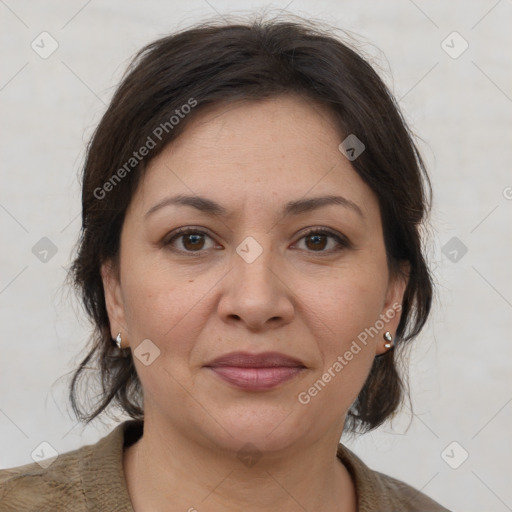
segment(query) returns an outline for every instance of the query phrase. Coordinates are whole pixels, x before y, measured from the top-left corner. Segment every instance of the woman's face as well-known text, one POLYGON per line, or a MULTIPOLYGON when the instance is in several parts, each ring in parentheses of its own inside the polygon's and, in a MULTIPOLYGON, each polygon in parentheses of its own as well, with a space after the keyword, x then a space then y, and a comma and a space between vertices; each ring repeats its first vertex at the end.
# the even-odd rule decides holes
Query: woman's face
POLYGON ((297 97, 284 96, 255 102, 242 102, 205 111, 188 125, 184 133, 149 164, 146 175, 136 191, 126 215, 121 237, 119 278, 105 264, 103 274, 112 337, 121 331, 124 344, 130 346, 143 389, 145 418, 169 430, 170 435, 184 436, 196 442, 236 450, 249 441, 263 451, 308 444, 329 436, 338 441, 347 411, 362 387, 376 354, 384 352, 383 332, 396 332, 405 282, 389 278, 378 200, 337 147, 343 141, 326 111, 297 97), (236 351, 251 355, 272 352, 293 358, 295 362, 275 360, 253 363, 260 368, 235 368, 248 362, 236 358, 216 367, 211 362, 236 351), (318 201, 318 197, 339 196, 337 201, 318 201), (175 234, 182 227, 191 230, 188 234, 175 234), (178 203, 172 199, 178 196, 191 198, 178 203))

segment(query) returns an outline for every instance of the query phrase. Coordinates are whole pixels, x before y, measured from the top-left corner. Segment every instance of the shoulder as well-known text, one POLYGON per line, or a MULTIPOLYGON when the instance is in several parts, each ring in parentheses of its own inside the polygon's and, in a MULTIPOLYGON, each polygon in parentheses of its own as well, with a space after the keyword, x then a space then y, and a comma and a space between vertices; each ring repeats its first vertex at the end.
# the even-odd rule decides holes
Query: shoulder
POLYGON ((140 423, 132 421, 125 421, 104 437, 94 444, 85 446, 59 455, 52 461, 28 464, 8 469, 0 470, 0 494, 1 512, 52 512, 56 510, 65 510, 69 512, 80 512, 88 510, 103 510, 132 511, 126 488, 122 464, 122 454, 127 429, 131 427, 131 437, 140 435, 142 427, 140 423))
POLYGON ((384 489, 396 512, 450 512, 450 511, 417 489, 409 485, 404 482, 379 472, 373 471, 375 478, 379 479, 384 489))
POLYGON ((51 510, 84 510, 84 498, 81 485, 80 471, 81 461, 87 458, 90 447, 84 447, 77 450, 60 455, 47 467, 42 466, 35 462, 9 469, 0 470, 0 500, 2 512, 15 512, 38 510, 42 511, 51 510))
POLYGON ((414 487, 402 481, 371 469, 349 449, 340 443, 338 447, 337 455, 347 468, 353 479, 356 489, 360 509, 370 512, 450 512, 450 511, 414 487))

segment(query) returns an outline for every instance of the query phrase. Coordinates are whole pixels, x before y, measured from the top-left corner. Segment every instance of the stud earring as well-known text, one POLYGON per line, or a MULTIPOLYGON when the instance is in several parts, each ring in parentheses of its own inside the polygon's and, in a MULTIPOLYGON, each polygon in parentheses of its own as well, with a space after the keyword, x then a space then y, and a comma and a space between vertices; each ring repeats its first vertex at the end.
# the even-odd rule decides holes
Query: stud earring
POLYGON ((115 342, 118 348, 121 349, 122 347, 121 348, 122 341, 121 334, 120 331, 117 335, 115 342))
POLYGON ((391 333, 388 331, 386 331, 383 336, 383 337, 386 341, 385 345, 384 343, 385 348, 390 349, 393 345, 393 339, 391 333))

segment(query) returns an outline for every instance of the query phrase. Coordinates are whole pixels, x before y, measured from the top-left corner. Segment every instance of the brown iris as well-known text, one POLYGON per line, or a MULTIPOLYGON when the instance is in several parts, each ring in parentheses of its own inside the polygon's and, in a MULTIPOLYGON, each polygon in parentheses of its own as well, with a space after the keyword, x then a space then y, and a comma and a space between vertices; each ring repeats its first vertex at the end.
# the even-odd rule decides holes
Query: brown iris
POLYGON ((197 250, 202 248, 204 244, 204 235, 195 233, 190 234, 182 235, 183 239, 183 246, 188 250, 197 250))
POLYGON ((324 249, 325 247, 326 239, 326 235, 322 234, 313 234, 306 237, 306 244, 308 248, 319 249, 324 249), (314 244, 311 246, 307 245, 309 240, 314 240, 314 244), (323 244, 322 241, 322 240, 319 239, 323 239, 323 244))

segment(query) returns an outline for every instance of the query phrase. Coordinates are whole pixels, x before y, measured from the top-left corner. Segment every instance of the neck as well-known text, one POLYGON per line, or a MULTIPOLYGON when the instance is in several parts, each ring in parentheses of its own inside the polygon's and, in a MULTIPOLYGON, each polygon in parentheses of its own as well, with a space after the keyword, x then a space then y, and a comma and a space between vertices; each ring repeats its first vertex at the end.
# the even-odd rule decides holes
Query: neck
POLYGON ((341 432, 305 447, 291 446, 282 451, 270 453, 251 452, 250 446, 243 450, 230 452, 181 434, 146 416, 144 423, 144 434, 136 443, 126 449, 124 455, 124 466, 128 489, 135 512, 143 512, 147 510, 162 512, 187 511, 229 512, 233 511, 262 512, 279 510, 283 512, 302 510, 356 512, 356 494, 350 475, 336 455, 336 448, 341 432))

